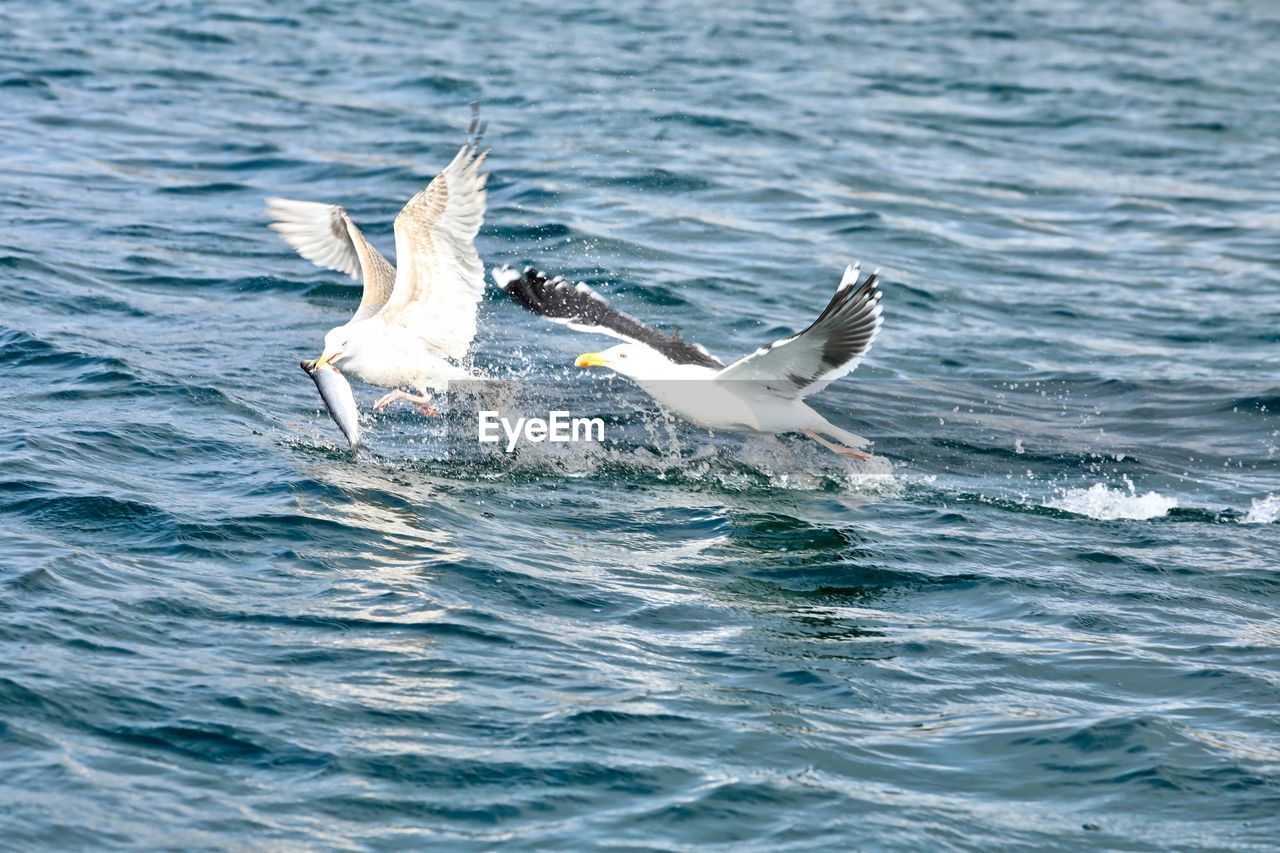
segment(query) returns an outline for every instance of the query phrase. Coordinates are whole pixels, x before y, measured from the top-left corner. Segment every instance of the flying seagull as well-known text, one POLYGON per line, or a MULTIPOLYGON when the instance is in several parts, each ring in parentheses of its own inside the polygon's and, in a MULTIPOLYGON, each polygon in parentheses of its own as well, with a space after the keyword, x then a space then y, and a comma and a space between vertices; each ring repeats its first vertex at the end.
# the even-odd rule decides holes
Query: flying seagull
POLYGON ((446 391, 449 382, 469 378, 469 372, 457 363, 465 357, 476 332, 477 304, 484 291, 484 270, 474 245, 485 211, 487 174, 480 171, 489 151, 479 151, 480 132, 474 117, 469 138, 449 165, 403 207, 394 224, 398 268, 379 255, 341 206, 276 198, 268 199, 273 228, 307 260, 363 281, 362 300, 350 321, 327 332, 323 351, 312 367, 319 370, 329 366, 367 383, 394 389, 374 403, 377 410, 399 400, 409 401, 425 415, 436 415, 429 391, 446 391), (417 390, 417 395, 404 391, 405 386, 417 390))
POLYGON ((602 334, 627 342, 605 350, 577 356, 576 367, 608 367, 630 378, 665 407, 699 426, 720 430, 769 434, 800 432, 838 454, 866 460, 867 440, 834 425, 803 400, 858 367, 882 325, 878 269, 859 283, 860 265, 847 267, 833 298, 816 320, 799 334, 774 342, 726 366, 700 346, 663 333, 615 309, 584 284, 571 284, 562 278, 551 279, 529 267, 521 274, 508 267, 493 270, 494 281, 515 301, 529 311, 578 331, 602 334))

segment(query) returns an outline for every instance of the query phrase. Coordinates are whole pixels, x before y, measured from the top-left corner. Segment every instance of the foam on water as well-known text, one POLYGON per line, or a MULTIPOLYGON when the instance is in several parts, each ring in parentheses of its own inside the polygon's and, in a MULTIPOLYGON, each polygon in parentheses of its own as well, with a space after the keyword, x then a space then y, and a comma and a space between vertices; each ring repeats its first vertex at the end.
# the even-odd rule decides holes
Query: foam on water
POLYGON ((1266 524, 1273 523, 1280 519, 1280 495, 1267 495, 1266 497, 1253 499, 1249 510, 1240 521, 1245 524, 1266 524))
POLYGON ((807 441, 774 441, 752 437, 718 443, 681 443, 673 434, 645 444, 544 443, 520 444, 510 453, 490 444, 486 452, 437 457, 437 470, 451 471, 461 478, 478 477, 495 480, 552 477, 594 478, 606 481, 666 482, 728 490, 779 489, 804 492, 837 490, 883 497, 898 494, 903 483, 889 458, 873 456, 865 462, 841 458, 807 441))
POLYGON ((1112 488, 1100 483, 1087 488, 1071 488, 1064 490, 1055 497, 1046 502, 1044 506, 1099 520, 1145 520, 1163 517, 1172 509, 1178 506, 1178 499, 1151 491, 1139 495, 1131 481, 1126 481, 1126 489, 1112 488))

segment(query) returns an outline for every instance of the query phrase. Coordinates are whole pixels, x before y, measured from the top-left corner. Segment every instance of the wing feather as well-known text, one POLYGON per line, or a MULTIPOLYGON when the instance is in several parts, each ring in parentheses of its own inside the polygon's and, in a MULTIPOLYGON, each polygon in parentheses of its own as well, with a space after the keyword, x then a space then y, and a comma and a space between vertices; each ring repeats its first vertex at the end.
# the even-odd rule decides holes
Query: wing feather
POLYGON ((319 266, 347 274, 354 279, 363 281, 362 299, 352 321, 363 319, 376 313, 389 298, 395 279, 395 269, 368 241, 341 206, 279 198, 268 198, 268 212, 273 220, 269 226, 303 257, 319 266))
POLYGON ((463 359, 476 332, 476 309, 484 288, 483 268, 473 242, 484 220, 487 173, 480 172, 488 153, 479 151, 477 139, 471 139, 459 151, 455 158, 430 184, 407 203, 394 222, 398 268, 392 294, 377 316, 417 331, 445 356, 463 359))
POLYGON ((883 322, 880 302, 882 294, 878 287, 879 271, 873 272, 859 285, 859 265, 848 266, 834 296, 826 308, 810 326, 800 333, 765 346, 728 366, 716 377, 716 381, 746 381, 760 383, 771 392, 787 398, 801 398, 816 392, 855 369, 868 352, 883 322))
POLYGON ((492 270, 493 279, 513 300, 530 312, 578 331, 600 334, 649 347, 677 364, 691 364, 718 370, 725 366, 701 346, 684 341, 678 334, 667 335, 613 308, 600 296, 584 284, 571 284, 562 278, 548 279, 544 273, 528 267, 520 275, 509 267, 492 270))

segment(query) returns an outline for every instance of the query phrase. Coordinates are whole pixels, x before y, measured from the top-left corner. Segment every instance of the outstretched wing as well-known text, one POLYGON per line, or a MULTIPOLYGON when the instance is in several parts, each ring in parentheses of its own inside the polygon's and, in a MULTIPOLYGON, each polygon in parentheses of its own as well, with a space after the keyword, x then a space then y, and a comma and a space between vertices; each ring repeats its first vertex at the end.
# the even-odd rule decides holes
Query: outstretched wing
POLYGON ((571 284, 560 277, 549 279, 541 272, 528 267, 520 275, 508 266, 492 271, 495 282, 514 300, 528 311, 578 331, 601 334, 654 349, 674 363, 696 365, 718 370, 725 366, 700 346, 686 342, 677 334, 666 335, 613 308, 601 297, 584 284, 571 284))
POLYGON ((882 323, 877 270, 858 285, 859 265, 848 266, 835 295, 826 308, 810 326, 797 335, 774 342, 733 363, 716 376, 716 381, 747 381, 759 383, 775 394, 793 399, 812 394, 856 368, 869 349, 882 323))
POLYGON ((445 169, 428 186, 409 201, 394 221, 398 267, 392 294, 378 316, 417 332, 445 355, 458 360, 465 356, 476 331, 476 309, 484 288, 483 269, 474 242, 485 213, 487 174, 480 171, 488 152, 479 152, 477 138, 469 140, 445 169))
POLYGON ((363 282, 362 299, 352 321, 363 319, 376 313, 389 298, 395 279, 395 269, 368 241, 341 206, 279 198, 268 198, 268 212, 273 220, 269 226, 304 257, 319 266, 341 272, 363 282))

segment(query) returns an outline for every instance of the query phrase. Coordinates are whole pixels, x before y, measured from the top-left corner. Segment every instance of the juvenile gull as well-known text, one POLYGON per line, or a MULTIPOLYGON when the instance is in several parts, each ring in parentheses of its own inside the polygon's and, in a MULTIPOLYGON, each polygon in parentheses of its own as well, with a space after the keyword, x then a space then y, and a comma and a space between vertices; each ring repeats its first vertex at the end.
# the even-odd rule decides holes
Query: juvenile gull
POLYGON ((426 415, 436 414, 429 392, 446 390, 450 382, 471 376, 459 363, 466 355, 476 331, 476 306, 484 290, 483 268, 473 243, 485 212, 487 174, 480 171, 489 151, 481 152, 474 120, 471 136, 450 164, 403 207, 394 224, 398 268, 391 265, 367 240, 340 206, 280 199, 269 199, 273 228, 308 260, 363 280, 362 301, 350 321, 326 333, 323 352, 314 362, 319 370, 329 365, 366 383, 394 389, 375 403, 376 410, 398 400, 408 401, 426 415), (407 393, 403 387, 417 389, 417 394, 407 393))
POLYGON ((882 323, 878 270, 859 283, 859 264, 847 267, 833 298, 816 320, 799 334, 774 342, 726 366, 701 347, 660 332, 616 310, 584 284, 572 285, 561 278, 551 279, 529 267, 522 275, 507 267, 492 271, 496 283, 514 300, 529 311, 576 330, 607 335, 627 342, 605 350, 577 356, 577 367, 608 367, 630 378, 666 408, 703 427, 728 431, 770 434, 800 432, 838 454, 866 460, 869 456, 860 450, 869 441, 834 425, 804 402, 805 398, 855 369, 867 353, 882 323))

